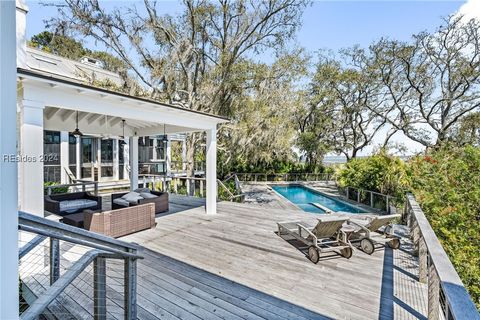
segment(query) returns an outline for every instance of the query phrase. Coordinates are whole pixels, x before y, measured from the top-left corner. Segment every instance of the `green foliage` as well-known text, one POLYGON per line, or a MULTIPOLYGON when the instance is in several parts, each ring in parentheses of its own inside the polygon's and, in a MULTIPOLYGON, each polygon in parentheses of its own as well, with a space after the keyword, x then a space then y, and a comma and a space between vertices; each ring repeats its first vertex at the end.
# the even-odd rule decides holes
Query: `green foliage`
POLYGON ((383 151, 370 157, 354 159, 343 166, 337 174, 341 186, 352 186, 385 193, 399 197, 407 191, 413 192, 441 243, 476 304, 480 308, 480 255, 478 254, 480 246, 480 147, 470 146, 463 147, 448 145, 444 145, 436 149, 432 149, 427 155, 420 155, 406 162, 388 155, 383 151))
MULTIPOLYGON (((51 194, 57 194, 66 193, 70 190, 69 189, 68 187, 58 187, 54 188, 51 188, 51 194)), ((58 185, 60 184, 58 182, 54 182, 48 181, 50 182, 44 182, 44 187, 58 185)), ((45 194, 47 194, 47 189, 44 190, 45 194)))
POLYGON ((411 179, 407 165, 400 158, 389 155, 385 150, 381 150, 380 152, 372 156, 364 158, 355 158, 348 162, 338 170, 337 174, 340 186, 349 186, 378 192, 391 195, 400 198, 404 198, 405 193, 409 187, 411 179))
POLYGON ((479 253, 480 243, 480 148, 469 146, 464 148, 445 146, 424 156, 418 156, 410 162, 413 177, 412 182, 412 187, 415 195, 449 257, 476 304, 480 309, 480 257, 479 253))

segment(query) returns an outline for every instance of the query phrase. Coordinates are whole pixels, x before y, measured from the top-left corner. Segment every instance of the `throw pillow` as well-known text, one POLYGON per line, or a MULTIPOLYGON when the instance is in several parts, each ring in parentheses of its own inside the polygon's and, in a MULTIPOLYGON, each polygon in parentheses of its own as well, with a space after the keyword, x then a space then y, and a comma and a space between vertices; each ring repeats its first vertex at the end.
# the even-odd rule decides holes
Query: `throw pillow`
POLYGON ((117 198, 113 200, 113 204, 114 203, 118 205, 127 207, 129 206, 129 202, 126 200, 122 198, 117 198))
POLYGON ((150 189, 148 188, 138 188, 133 191, 140 194, 143 193, 150 193, 150 189))
POLYGON ((159 196, 149 193, 143 192, 139 194, 145 199, 150 199, 158 197, 159 196))

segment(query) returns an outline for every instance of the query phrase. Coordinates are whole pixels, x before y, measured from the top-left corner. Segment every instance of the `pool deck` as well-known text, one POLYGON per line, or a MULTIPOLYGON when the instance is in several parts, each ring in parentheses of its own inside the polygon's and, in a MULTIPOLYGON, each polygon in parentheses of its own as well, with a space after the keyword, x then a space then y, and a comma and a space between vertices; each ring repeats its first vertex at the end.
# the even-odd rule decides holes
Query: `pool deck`
POLYGON ((347 203, 356 207, 358 207, 372 214, 379 214, 382 212, 368 206, 354 202, 343 197, 339 194, 338 189, 332 182, 291 182, 287 183, 283 182, 264 182, 250 183, 242 182, 242 190, 246 194, 245 203, 267 208, 278 208, 296 211, 304 211, 276 192, 269 186, 274 185, 287 185, 292 184, 304 186, 323 193, 330 197, 347 203))
MULTIPOLYGON (((303 319, 426 319, 427 303, 427 286, 418 282, 418 261, 412 254, 412 247, 408 238, 403 237, 401 250, 379 249, 370 256, 356 249, 352 258, 348 260, 336 254, 322 256, 318 264, 311 263, 303 252, 292 242, 287 241, 276 234, 278 221, 309 221, 314 223, 318 215, 307 213, 296 208, 290 209, 273 206, 219 202, 217 216, 206 216, 203 199, 171 195, 170 212, 156 216, 156 228, 120 238, 125 241, 138 243, 141 247, 140 253, 146 258, 138 261, 138 319, 145 319, 303 319)), ((79 284, 80 289, 74 290, 71 297, 65 297, 61 306, 83 318, 90 318, 93 303, 88 292, 92 292, 91 274, 87 274, 79 284), (85 293, 80 300, 77 295, 79 290, 85 293)), ((111 264, 108 296, 114 301, 108 315, 108 319, 122 319, 121 312, 115 312, 122 294, 122 287, 115 283, 115 265, 111 264)), ((48 281, 48 277, 30 276, 35 282, 48 281)), ((403 227, 399 229, 399 236, 405 235, 407 230, 403 227)), ((62 259, 67 257, 68 252, 63 252, 62 259)), ((105 203, 109 203, 109 197, 105 197, 105 203)))

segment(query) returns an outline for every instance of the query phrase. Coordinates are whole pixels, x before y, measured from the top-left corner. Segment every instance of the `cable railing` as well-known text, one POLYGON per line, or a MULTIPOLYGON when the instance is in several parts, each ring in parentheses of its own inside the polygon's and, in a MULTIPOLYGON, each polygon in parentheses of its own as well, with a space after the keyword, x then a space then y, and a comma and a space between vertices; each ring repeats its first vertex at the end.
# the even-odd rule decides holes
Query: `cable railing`
POLYGON ((137 253, 137 246, 132 244, 19 211, 19 255, 20 307, 22 320, 38 319, 43 314, 44 318, 67 319, 137 319, 136 290, 137 267, 136 260, 142 258, 137 253))
POLYGON ((373 191, 349 186, 343 187, 338 186, 338 189, 341 195, 342 195, 349 200, 368 206, 374 209, 382 211, 388 214, 398 212, 399 206, 403 206, 403 199, 399 199, 399 198, 373 191))
MULTIPOLYGON (((175 194, 204 198, 206 195, 206 184, 207 186, 206 178, 194 177, 173 176, 168 178, 164 176, 148 174, 139 175, 139 184, 143 186, 157 191, 168 192, 175 194)), ((234 190, 230 190, 226 184, 227 180, 223 181, 217 178, 217 197, 222 200, 239 202, 243 202, 245 196, 237 186, 234 190)), ((236 184, 240 184, 237 177, 236 179, 236 184)))
POLYGON ((419 263, 419 281, 428 284, 428 319, 480 319, 480 316, 471 298, 428 221, 425 215, 412 194, 406 196, 404 211, 404 219, 409 227, 415 248, 418 253, 419 263))
POLYGON ((45 192, 45 194, 50 195, 53 193, 65 193, 72 189, 75 191, 83 191, 81 192, 89 191, 93 191, 94 195, 98 195, 98 182, 96 181, 80 180, 76 180, 76 182, 75 183, 65 184, 58 184, 48 185, 44 186, 45 192))
POLYGON ((296 182, 333 181, 334 175, 331 173, 235 173, 238 178, 240 182, 296 182))

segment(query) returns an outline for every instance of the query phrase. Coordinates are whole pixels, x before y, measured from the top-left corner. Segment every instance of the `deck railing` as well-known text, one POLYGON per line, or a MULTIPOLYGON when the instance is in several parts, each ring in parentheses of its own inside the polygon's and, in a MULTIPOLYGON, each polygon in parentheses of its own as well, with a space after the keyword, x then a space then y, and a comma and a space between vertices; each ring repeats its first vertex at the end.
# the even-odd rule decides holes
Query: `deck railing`
POLYGON ((404 218, 410 228, 411 235, 419 258, 419 281, 428 284, 428 319, 480 319, 480 316, 466 289, 424 214, 413 195, 407 194, 404 210, 404 218))
POLYGON ((245 182, 297 182, 320 181, 333 181, 334 174, 329 173, 236 173, 236 175, 240 181, 245 182))
POLYGON ((54 319, 87 318, 101 319, 112 318, 137 319, 136 290, 136 260, 143 257, 137 255, 137 246, 132 244, 26 213, 19 212, 19 262, 21 302, 21 320, 36 319, 41 315, 54 319), (123 285, 123 296, 117 290, 110 290, 123 285))
MULTIPOLYGON (((203 198, 206 196, 206 179, 198 177, 189 177, 175 176, 167 178, 168 177, 157 175, 139 175, 139 183, 144 187, 148 187, 152 189, 165 192, 167 191, 174 194, 193 196, 203 198)), ((243 202, 245 196, 237 187, 234 193, 225 185, 224 181, 217 179, 217 194, 219 199, 223 200, 239 202, 243 202)), ((238 179, 235 180, 240 184, 239 183, 238 179)))
POLYGON ((75 180, 78 182, 67 184, 58 184, 45 186, 44 188, 47 195, 51 195, 55 191, 53 190, 58 189, 67 188, 67 190, 71 188, 75 191, 83 191, 81 192, 89 191, 93 191, 96 196, 98 193, 98 182, 96 181, 80 180, 75 180))
POLYGON ((338 187, 339 192, 345 197, 350 200, 354 201, 360 204, 366 205, 378 210, 385 212, 388 214, 392 213, 396 213, 398 210, 398 206, 403 206, 403 200, 397 198, 389 195, 369 190, 347 186, 348 187, 338 187))

